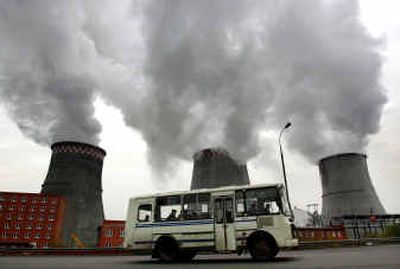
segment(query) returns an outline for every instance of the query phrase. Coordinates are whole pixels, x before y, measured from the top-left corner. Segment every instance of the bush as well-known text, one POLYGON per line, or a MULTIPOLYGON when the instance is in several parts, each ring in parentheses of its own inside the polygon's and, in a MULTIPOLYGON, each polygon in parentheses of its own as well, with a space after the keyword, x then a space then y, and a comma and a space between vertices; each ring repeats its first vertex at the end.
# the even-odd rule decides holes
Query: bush
POLYGON ((392 225, 387 227, 385 231, 385 235, 388 237, 400 237, 400 224, 394 224, 392 225))

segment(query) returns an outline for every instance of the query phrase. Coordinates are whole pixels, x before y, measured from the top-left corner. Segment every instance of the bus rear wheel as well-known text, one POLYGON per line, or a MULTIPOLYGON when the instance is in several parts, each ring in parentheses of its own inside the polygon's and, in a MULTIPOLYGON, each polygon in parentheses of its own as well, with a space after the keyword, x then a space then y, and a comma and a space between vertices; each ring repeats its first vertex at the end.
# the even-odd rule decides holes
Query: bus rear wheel
POLYGON ((177 243, 173 238, 169 237, 162 237, 157 240, 157 242, 155 248, 155 250, 160 261, 168 263, 174 262, 178 260, 179 256, 179 247, 177 243))
POLYGON ((252 239, 249 245, 249 250, 253 260, 258 261, 266 261, 271 260, 277 255, 278 251, 278 247, 277 247, 275 242, 263 236, 256 236, 256 237, 252 239))

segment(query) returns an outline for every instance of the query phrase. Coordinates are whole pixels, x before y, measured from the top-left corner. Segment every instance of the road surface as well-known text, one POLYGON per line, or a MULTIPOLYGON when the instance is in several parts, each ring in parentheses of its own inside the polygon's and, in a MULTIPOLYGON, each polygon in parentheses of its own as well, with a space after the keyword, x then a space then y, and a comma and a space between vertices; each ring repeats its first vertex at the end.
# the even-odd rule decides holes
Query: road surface
POLYGON ((280 253, 274 261, 254 263, 248 256, 226 255, 199 255, 191 263, 171 264, 162 264, 147 257, 125 256, 18 256, 4 256, 0 257, 0 269, 29 269, 33 268, 38 269, 72 269, 89 268, 104 269, 108 268, 125 269, 139 269, 168 268, 179 269, 223 268, 227 269, 246 268, 253 266, 258 269, 267 268, 378 268, 400 268, 400 245, 383 245, 379 246, 371 246, 348 248, 321 249, 317 250, 285 251, 280 253))

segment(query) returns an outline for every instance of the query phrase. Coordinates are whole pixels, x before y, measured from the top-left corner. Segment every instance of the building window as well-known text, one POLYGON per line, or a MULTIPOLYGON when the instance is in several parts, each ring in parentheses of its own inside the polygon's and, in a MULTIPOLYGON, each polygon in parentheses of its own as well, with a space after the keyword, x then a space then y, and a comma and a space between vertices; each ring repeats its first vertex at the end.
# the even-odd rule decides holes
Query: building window
POLYGON ((28 219, 29 220, 33 220, 35 216, 34 214, 29 214, 28 219))
POLYGON ((108 237, 112 237, 113 235, 113 230, 111 228, 107 228, 109 229, 106 229, 105 236, 108 237))
POLYGON ((12 204, 9 208, 10 211, 12 211, 16 209, 16 205, 14 204, 12 204))
POLYGON ((42 205, 41 207, 40 205, 40 212, 44 212, 46 210, 46 206, 42 205))
POLYGON ((13 239, 18 239, 19 238, 19 234, 17 233, 13 233, 13 237, 12 235, 13 239))
POLYGON ((10 214, 9 212, 6 216, 6 220, 11 220, 12 218, 11 212, 10 214))
POLYGON ((11 200, 12 203, 16 203, 17 201, 18 200, 14 197, 12 197, 11 200))
POLYGON ((27 239, 31 237, 31 233, 30 232, 26 232, 28 233, 25 233, 24 238, 28 238, 27 239))
POLYGON ((0 204, 0 211, 3 211, 3 206, 4 205, 0 204))
POLYGON ((52 199, 51 202, 52 205, 56 205, 57 204, 57 200, 56 199, 52 199))
POLYGON ((44 217, 45 216, 41 215, 38 217, 38 221, 43 222, 44 221, 44 217))
POLYGON ((31 206, 30 208, 30 212, 35 212, 36 210, 36 206, 31 206))
POLYGON ((41 200, 41 203, 47 203, 48 199, 47 201, 47 197, 43 197, 41 200))
POLYGON ((24 212, 26 209, 26 205, 23 205, 19 207, 19 211, 22 212, 24 212))
POLYGON ((55 213, 56 209, 53 205, 51 208, 50 206, 50 211, 51 213, 55 213))
POLYGON ((26 225, 26 229, 28 229, 28 230, 32 229, 32 225, 33 224, 29 223, 26 225))
POLYGON ((42 223, 38 223, 36 226, 36 229, 39 230, 43 229, 43 224, 42 223))
POLYGON ((26 203, 27 201, 26 197, 22 197, 21 200, 22 203, 26 203))
POLYGON ((6 229, 10 229, 11 226, 9 222, 6 222, 4 225, 5 230, 6 229))
POLYGON ((52 222, 51 224, 50 222, 48 225, 47 223, 47 228, 48 230, 52 230, 53 226, 52 222))
POLYGON ((36 239, 40 239, 40 233, 36 233, 34 237, 36 239))
POLYGON ((5 239, 9 236, 8 235, 6 232, 2 232, 2 238, 5 239))
POLYGON ((48 220, 51 221, 55 221, 56 217, 55 219, 55 215, 49 215, 48 220))
POLYGON ((22 220, 23 218, 23 214, 18 214, 17 219, 18 220, 22 220))
POLYGON ((122 229, 120 231, 120 237, 123 238, 125 237, 125 231, 126 230, 122 229))
POLYGON ((20 223, 16 223, 15 225, 15 229, 18 229, 19 231, 20 227, 20 223))
POLYGON ((51 239, 50 234, 48 233, 46 233, 45 236, 46 239, 51 239))
POLYGON ((112 246, 111 242, 107 241, 105 245, 105 247, 112 247, 112 246))
POLYGON ((36 198, 33 198, 32 201, 33 205, 34 204, 38 202, 36 198))

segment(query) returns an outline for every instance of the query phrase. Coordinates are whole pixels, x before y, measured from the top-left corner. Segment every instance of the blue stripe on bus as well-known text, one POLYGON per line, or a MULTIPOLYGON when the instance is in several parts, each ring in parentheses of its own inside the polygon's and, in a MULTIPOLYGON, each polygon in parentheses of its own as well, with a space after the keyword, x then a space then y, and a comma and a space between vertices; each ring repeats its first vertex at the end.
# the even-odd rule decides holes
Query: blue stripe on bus
MULTIPOLYGON (((213 242, 216 240, 212 239, 183 239, 181 240, 177 240, 177 242, 184 243, 189 243, 206 242, 213 242)), ((156 241, 136 241, 133 243, 138 244, 149 244, 156 243, 156 241)))
MULTIPOLYGON (((163 222, 150 223, 140 224, 136 224, 135 228, 144 228, 159 227, 163 227, 167 226, 168 227, 175 226, 179 226, 198 225, 212 224, 215 222, 211 219, 207 219, 205 220, 193 220, 183 221, 163 222)), ((257 220, 255 219, 238 219, 234 222, 238 223, 247 222, 252 222, 257 220)))
POLYGON ((199 220, 193 221, 183 221, 165 222, 150 223, 142 224, 136 224, 135 228, 147 228, 154 227, 173 226, 181 226, 194 225, 198 225, 213 224, 213 220, 211 219, 206 219, 208 220, 200 221, 199 220))

